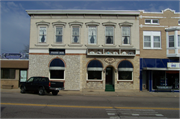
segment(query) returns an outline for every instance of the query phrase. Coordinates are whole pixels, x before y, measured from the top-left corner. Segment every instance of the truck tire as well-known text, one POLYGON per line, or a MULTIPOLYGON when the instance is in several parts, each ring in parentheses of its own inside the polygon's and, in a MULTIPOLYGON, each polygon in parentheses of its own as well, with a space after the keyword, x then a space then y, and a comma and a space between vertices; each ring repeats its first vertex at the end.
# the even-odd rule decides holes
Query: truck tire
POLYGON ((25 93, 26 92, 26 88, 27 87, 23 86, 21 88, 21 93, 25 93))
POLYGON ((45 91, 43 87, 40 87, 38 91, 39 95, 44 95, 45 93, 45 91))
POLYGON ((55 91, 52 92, 53 95, 57 95, 59 93, 55 91))

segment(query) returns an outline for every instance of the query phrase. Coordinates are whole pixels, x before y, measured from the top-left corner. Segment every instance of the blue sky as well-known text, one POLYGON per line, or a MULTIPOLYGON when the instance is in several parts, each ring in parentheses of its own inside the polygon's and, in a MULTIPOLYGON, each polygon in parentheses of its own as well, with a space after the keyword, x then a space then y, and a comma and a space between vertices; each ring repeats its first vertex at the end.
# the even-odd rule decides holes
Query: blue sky
POLYGON ((1 53, 18 53, 20 52, 25 48, 23 47, 29 44, 30 24, 30 18, 26 12, 25 10, 37 9, 50 9, 48 10, 55 9, 80 9, 101 10, 144 10, 148 12, 159 12, 164 9, 169 8, 176 11, 177 12, 179 12, 179 1, 177 0, 161 0, 157 1, 153 0, 149 1, 149 0, 117 0, 85 0, 78 0, 80 1, 74 0, 68 0, 44 1, 34 1, 36 0, 28 1, 20 1, 16 0, 12 1, 8 0, 1 0, 0 3, 0 9, 1 7, 0 16, 0 29, 0 49, 1 53))

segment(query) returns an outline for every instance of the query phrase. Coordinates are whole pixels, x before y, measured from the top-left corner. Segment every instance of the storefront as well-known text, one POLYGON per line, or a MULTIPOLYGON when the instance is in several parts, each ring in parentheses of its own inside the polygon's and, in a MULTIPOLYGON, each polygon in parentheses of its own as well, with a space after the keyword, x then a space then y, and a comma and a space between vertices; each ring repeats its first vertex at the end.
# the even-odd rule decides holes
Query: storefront
POLYGON ((179 78, 180 64, 178 59, 151 59, 141 58, 140 61, 140 90, 146 90, 154 92, 165 91, 179 92, 179 78))

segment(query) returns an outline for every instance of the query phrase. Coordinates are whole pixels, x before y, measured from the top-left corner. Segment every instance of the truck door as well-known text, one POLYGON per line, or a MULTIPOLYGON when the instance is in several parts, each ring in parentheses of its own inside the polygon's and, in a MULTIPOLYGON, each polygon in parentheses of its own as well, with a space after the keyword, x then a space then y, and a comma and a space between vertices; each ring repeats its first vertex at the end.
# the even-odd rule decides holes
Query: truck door
POLYGON ((26 89, 28 90, 32 90, 32 87, 34 78, 33 77, 29 79, 28 78, 26 85, 26 89))

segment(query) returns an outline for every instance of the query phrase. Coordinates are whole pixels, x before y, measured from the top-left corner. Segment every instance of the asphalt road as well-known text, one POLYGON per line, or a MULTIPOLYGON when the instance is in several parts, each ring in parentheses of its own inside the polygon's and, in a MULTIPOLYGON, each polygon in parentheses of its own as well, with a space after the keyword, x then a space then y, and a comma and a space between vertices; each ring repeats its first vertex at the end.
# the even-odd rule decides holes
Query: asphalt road
POLYGON ((179 97, 168 97, 164 98, 158 97, 127 97, 105 96, 80 96, 60 95, 54 96, 50 94, 42 96, 40 96, 37 94, 28 93, 24 94, 19 93, 1 92, 1 118, 112 118, 116 119, 131 118, 137 118, 135 117, 142 118, 179 118, 179 97))

